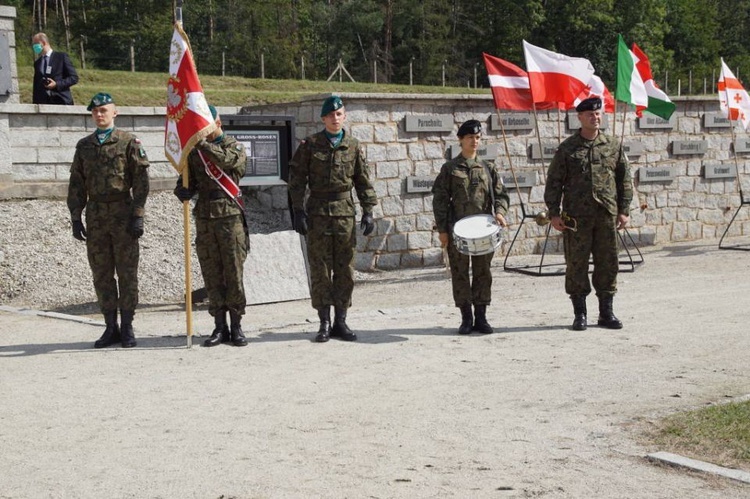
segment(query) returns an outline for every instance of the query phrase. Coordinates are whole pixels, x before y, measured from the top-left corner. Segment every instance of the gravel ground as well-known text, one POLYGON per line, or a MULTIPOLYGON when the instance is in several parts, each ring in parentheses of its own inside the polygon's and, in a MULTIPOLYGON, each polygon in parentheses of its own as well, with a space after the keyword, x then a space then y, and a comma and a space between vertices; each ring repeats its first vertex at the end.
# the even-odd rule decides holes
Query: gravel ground
MULTIPOLYGON (((72 238, 69 214, 65 200, 20 200, 0 202, 0 304, 14 306, 27 306, 70 313, 93 313, 98 311, 84 244, 72 238)), ((150 194, 146 207, 145 233, 141 240, 141 251, 139 273, 140 304, 183 303, 184 283, 183 219, 181 206, 170 192, 161 191, 150 194)), ((249 214, 248 221, 252 234, 292 229, 289 217, 283 212, 262 210, 255 199, 246 195, 245 199, 249 214)), ((194 289, 201 288, 203 284, 196 254, 193 246, 192 255, 192 280, 194 289)), ((195 227, 191 219, 191 234, 194 239, 195 227)))

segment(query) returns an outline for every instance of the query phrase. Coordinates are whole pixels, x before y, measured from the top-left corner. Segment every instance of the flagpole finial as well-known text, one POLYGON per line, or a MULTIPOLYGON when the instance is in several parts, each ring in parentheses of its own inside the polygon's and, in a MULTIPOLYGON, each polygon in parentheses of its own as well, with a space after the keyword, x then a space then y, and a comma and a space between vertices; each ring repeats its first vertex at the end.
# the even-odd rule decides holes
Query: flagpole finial
POLYGON ((182 10, 183 0, 176 0, 175 21, 177 23, 181 26, 183 21, 182 16, 182 10))

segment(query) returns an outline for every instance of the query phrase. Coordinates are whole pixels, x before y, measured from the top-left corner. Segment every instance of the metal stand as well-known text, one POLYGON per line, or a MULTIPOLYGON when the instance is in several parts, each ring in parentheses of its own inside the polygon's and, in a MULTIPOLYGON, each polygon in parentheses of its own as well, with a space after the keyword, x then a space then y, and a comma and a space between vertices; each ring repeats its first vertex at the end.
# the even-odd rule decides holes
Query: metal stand
MULTIPOLYGON (((519 234, 526 220, 536 218, 536 214, 526 214, 524 205, 521 203, 522 218, 515 235, 506 253, 503 265, 504 271, 513 272, 534 276, 549 276, 564 275, 565 271, 565 263, 544 263, 551 226, 551 223, 546 226, 545 237, 538 265, 526 265, 514 266, 508 265, 508 258, 519 234)), ((627 228, 622 231, 617 232, 620 243, 625 253, 626 258, 618 260, 620 267, 619 272, 635 272, 636 266, 645 262, 642 254, 627 228), (637 256, 635 260, 629 248, 625 237, 626 235, 637 256)))
POLYGON ((719 245, 719 249, 726 249, 746 251, 750 251, 750 243, 741 244, 733 245, 728 245, 724 246, 723 243, 724 239, 728 233, 732 225, 740 211, 744 206, 750 205, 750 200, 745 200, 743 195, 741 198, 741 202, 734 214, 723 234, 720 240, 719 245))

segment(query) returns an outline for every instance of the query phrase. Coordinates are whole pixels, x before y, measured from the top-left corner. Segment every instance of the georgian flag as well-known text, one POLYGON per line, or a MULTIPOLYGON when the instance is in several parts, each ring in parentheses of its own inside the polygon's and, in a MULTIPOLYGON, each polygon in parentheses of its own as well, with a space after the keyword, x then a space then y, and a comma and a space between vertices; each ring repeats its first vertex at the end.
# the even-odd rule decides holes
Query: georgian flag
POLYGON ((742 85, 736 78, 722 58, 721 61, 722 66, 721 73, 718 83, 718 91, 721 109, 730 120, 742 120, 743 128, 747 129, 750 124, 750 98, 742 85))
POLYGON ((587 59, 571 57, 553 52, 530 44, 524 40, 523 44, 526 64, 532 97, 535 102, 556 102, 564 104, 566 108, 572 107, 575 100, 587 87, 594 74, 594 68, 587 59))
POLYGON ((612 95, 599 76, 593 75, 587 86, 577 97, 574 101, 572 107, 577 106, 582 101, 590 97, 597 97, 601 98, 604 106, 604 112, 609 113, 615 113, 615 102, 612 95))
POLYGON ((215 130, 216 126, 207 103, 200 83, 187 36, 176 22, 170 48, 170 59, 169 78, 167 86, 167 113, 165 135, 165 155, 180 175, 186 167, 188 155, 197 142, 215 130))

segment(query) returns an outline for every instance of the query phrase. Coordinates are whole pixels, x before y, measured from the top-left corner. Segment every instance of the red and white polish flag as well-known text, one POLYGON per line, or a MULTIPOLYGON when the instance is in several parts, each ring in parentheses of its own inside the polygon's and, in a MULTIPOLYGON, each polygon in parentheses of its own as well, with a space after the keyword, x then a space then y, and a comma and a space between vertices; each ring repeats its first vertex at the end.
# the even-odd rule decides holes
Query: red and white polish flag
POLYGON ((558 102, 564 104, 566 108, 572 107, 575 100, 588 85, 594 73, 594 68, 587 59, 566 56, 530 44, 524 40, 523 45, 530 86, 532 97, 535 102, 558 102))

